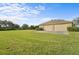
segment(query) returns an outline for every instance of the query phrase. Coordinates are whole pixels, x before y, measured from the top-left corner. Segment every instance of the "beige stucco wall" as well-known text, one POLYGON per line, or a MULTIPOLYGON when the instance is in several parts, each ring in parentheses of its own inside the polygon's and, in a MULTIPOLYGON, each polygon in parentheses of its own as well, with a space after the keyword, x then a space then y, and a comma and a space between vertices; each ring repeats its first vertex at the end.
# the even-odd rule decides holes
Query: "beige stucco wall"
POLYGON ((67 27, 71 27, 73 25, 70 23, 68 24, 62 24, 56 25, 52 25, 40 26, 39 27, 44 29, 46 31, 67 31, 67 27))
POLYGON ((43 25, 45 26, 39 26, 39 27, 44 29, 44 31, 53 31, 53 25, 45 25, 47 26, 43 25))
POLYGON ((47 31, 54 31, 54 29, 53 25, 47 25, 49 26, 44 26, 44 30, 47 31))
POLYGON ((39 26, 39 28, 44 28, 44 26, 39 26))

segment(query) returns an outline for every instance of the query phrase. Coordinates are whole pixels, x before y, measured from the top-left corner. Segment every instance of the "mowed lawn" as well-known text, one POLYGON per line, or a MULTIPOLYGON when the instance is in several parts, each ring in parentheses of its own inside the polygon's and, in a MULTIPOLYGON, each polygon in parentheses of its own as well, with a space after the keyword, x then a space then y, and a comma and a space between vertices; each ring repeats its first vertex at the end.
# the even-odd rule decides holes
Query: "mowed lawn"
POLYGON ((62 55, 69 54, 67 55, 75 54, 79 54, 79 32, 72 32, 68 35, 64 35, 49 33, 42 33, 34 31, 28 30, 16 30, 14 31, 0 31, 0 54, 3 55, 11 55, 9 54, 14 55, 19 55, 17 54, 22 55, 62 55))

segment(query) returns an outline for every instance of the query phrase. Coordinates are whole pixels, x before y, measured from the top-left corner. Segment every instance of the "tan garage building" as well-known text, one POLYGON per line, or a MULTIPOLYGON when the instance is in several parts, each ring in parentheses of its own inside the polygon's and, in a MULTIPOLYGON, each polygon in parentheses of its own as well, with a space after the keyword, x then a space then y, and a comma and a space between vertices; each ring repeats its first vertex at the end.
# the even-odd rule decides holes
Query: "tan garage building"
POLYGON ((67 27, 72 27, 72 22, 63 20, 53 20, 46 22, 39 25, 39 27, 44 29, 44 31, 57 32, 67 32, 67 27))

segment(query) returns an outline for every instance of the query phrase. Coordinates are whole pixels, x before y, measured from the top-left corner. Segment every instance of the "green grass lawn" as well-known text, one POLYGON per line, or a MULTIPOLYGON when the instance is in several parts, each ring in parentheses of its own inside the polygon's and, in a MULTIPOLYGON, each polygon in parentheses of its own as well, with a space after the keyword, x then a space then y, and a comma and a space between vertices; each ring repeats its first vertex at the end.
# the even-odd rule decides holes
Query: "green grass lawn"
POLYGON ((3 55, 11 55, 9 54, 14 55, 12 54, 17 55, 17 54, 22 55, 28 55, 26 54, 35 55, 40 55, 38 54, 43 55, 54 55, 69 54, 67 55, 72 54, 79 54, 79 32, 72 32, 68 35, 53 34, 51 33, 42 33, 34 31, 26 30, 18 30, 14 31, 0 31, 0 54, 3 55))

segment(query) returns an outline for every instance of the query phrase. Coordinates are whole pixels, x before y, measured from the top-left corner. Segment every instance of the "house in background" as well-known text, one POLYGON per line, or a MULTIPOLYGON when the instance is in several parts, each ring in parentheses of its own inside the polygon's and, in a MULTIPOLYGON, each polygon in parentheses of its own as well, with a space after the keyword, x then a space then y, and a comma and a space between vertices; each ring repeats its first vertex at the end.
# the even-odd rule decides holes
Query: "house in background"
POLYGON ((47 22, 40 24, 39 27, 44 29, 44 31, 53 32, 67 32, 67 27, 72 27, 72 22, 71 21, 67 21, 58 19, 56 20, 51 20, 47 22))
POLYGON ((79 27, 79 17, 77 17, 73 19, 73 26, 78 27, 79 27))
POLYGON ((73 20, 73 23, 75 27, 79 27, 79 20, 73 20))

